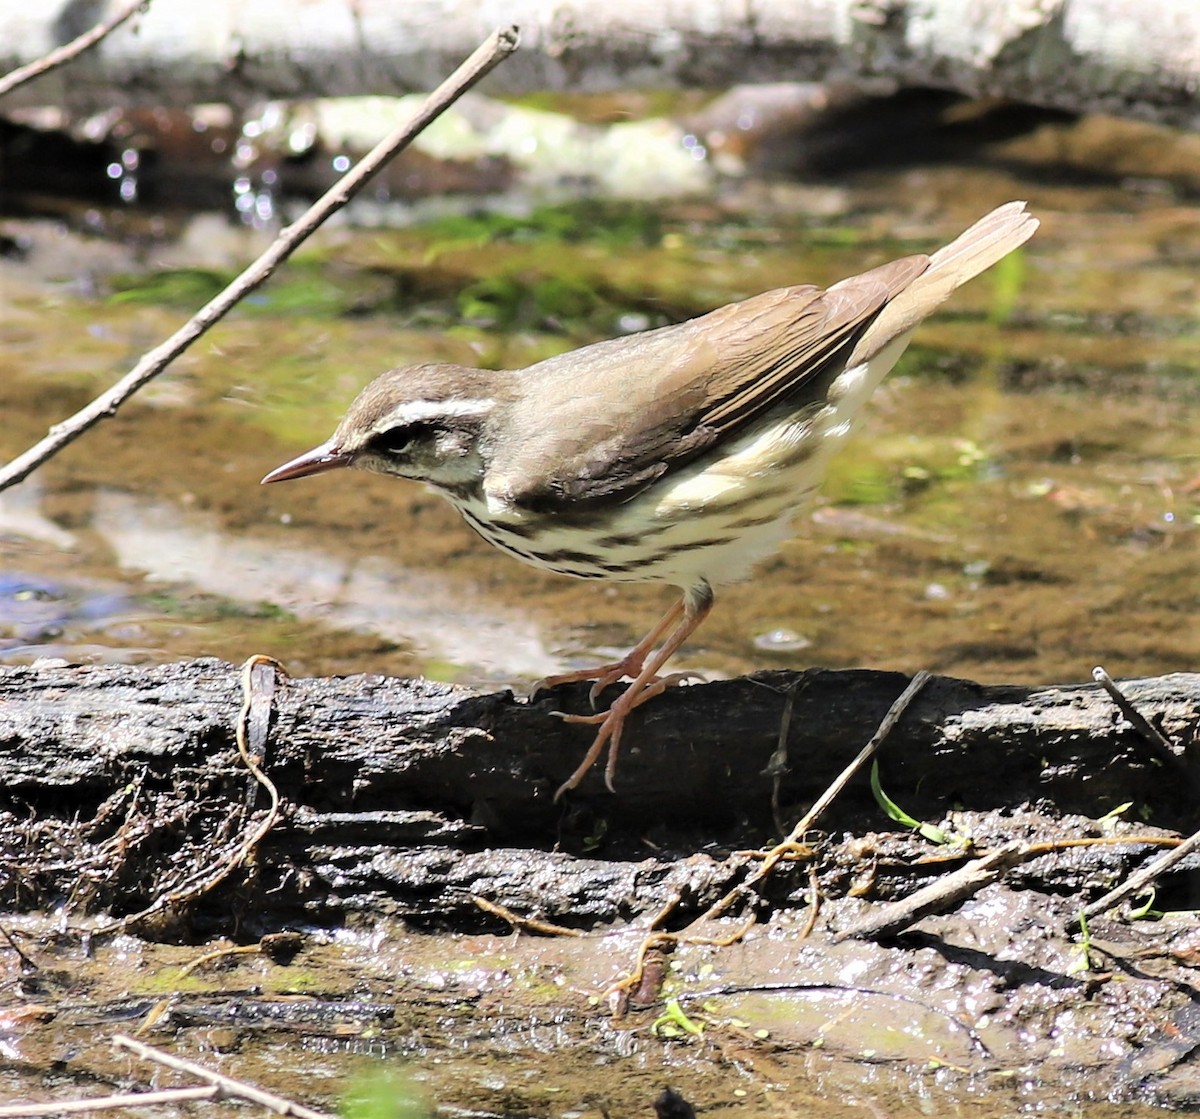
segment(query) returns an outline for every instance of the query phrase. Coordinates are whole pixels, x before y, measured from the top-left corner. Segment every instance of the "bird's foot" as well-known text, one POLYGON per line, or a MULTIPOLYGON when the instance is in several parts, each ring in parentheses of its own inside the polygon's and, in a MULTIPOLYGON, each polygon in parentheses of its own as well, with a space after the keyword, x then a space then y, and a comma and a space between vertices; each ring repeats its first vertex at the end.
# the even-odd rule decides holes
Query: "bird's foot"
POLYGON ((589 681, 595 681, 589 692, 589 701, 594 709, 601 693, 608 687, 626 677, 634 680, 642 670, 646 653, 636 648, 619 661, 561 674, 546 677, 535 684, 530 695, 531 702, 542 692, 561 685, 589 681))
MULTIPOLYGON (((598 698, 607 687, 626 677, 635 681, 635 686, 641 679, 646 664, 659 640, 678 623, 685 613, 685 600, 680 599, 624 658, 614 662, 576 671, 546 677, 535 685, 530 696, 531 701, 542 691, 564 684, 586 681, 595 681, 588 695, 594 709, 598 698)), ((657 671, 669 657, 670 653, 661 651, 653 656, 648 675, 657 678, 657 671)), ((691 623, 685 633, 690 633, 697 623, 691 623)))
POLYGON ((555 793, 556 802, 567 792, 575 788, 600 757, 607 742, 608 753, 605 769, 605 783, 610 792, 615 792, 614 783, 617 755, 625 718, 635 708, 689 679, 702 679, 698 673, 682 671, 646 680, 642 686, 633 685, 616 699, 607 711, 591 715, 579 715, 556 711, 552 713, 567 722, 579 724, 598 725, 596 737, 580 765, 555 793))
MULTIPOLYGON (((678 686, 688 680, 704 681, 705 677, 700 673, 693 671, 680 671, 663 676, 650 678, 625 707, 626 713, 636 707, 661 694, 671 687, 678 686)), ((583 715, 557 711, 550 713, 570 723, 601 725, 610 718, 614 709, 636 690, 631 686, 607 711, 589 715, 583 715)), ((596 688, 593 688, 590 696, 594 705, 596 688)))

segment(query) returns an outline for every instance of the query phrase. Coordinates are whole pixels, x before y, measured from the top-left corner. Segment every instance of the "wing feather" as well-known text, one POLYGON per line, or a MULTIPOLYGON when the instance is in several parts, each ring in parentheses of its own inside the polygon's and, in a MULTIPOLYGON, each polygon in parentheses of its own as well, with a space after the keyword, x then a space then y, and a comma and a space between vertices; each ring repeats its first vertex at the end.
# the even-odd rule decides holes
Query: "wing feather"
POLYGON ((681 324, 597 344, 546 360, 512 376, 538 379, 537 390, 513 392, 513 400, 492 419, 504 440, 492 440, 485 488, 490 504, 499 508, 585 515, 593 503, 629 500, 663 475, 696 461, 720 441, 740 433, 779 408, 797 411, 822 399, 860 339, 888 303, 928 267, 929 257, 914 256, 887 264, 823 291, 811 286, 776 289, 681 324))

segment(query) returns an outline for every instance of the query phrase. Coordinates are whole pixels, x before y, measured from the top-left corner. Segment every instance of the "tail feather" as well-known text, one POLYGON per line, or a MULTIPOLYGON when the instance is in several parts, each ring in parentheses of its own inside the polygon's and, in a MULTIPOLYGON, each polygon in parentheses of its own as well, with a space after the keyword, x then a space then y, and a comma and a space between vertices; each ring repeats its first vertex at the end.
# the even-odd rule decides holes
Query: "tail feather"
POLYGON ((896 339, 910 331, 951 295, 957 288, 982 272, 1027 241, 1038 228, 1039 221, 1025 211, 1026 202, 1014 201, 999 207, 978 221, 952 242, 932 254, 927 269, 889 302, 855 348, 848 364, 852 366, 869 359, 896 339))

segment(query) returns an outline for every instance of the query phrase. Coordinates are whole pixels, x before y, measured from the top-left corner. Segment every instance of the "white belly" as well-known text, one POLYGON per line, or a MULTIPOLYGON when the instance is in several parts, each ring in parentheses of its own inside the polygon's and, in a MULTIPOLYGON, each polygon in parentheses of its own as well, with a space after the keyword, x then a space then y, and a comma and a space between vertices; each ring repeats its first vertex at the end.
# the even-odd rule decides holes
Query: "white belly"
POLYGON ((663 582, 686 588, 705 582, 714 587, 742 579, 789 536, 792 517, 806 505, 823 480, 829 458, 851 433, 856 413, 908 344, 907 334, 894 341, 864 366, 845 371, 834 383, 824 405, 756 429, 722 449, 720 456, 703 459, 652 485, 629 502, 606 509, 602 524, 586 532, 570 521, 543 526, 534 537, 525 530, 530 518, 517 509, 488 509, 480 500, 458 506, 466 519, 484 538, 520 560, 571 576, 623 582, 663 582))

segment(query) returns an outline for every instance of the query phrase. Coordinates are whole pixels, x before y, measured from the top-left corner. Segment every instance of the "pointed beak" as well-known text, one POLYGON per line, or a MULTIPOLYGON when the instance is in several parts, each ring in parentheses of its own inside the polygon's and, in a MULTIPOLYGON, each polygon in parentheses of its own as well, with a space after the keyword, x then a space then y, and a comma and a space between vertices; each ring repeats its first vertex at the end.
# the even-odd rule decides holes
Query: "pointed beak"
POLYGON ((328 441, 271 471, 262 479, 260 484, 265 484, 295 479, 326 472, 338 468, 349 466, 353 459, 352 455, 337 448, 332 441, 328 441))

